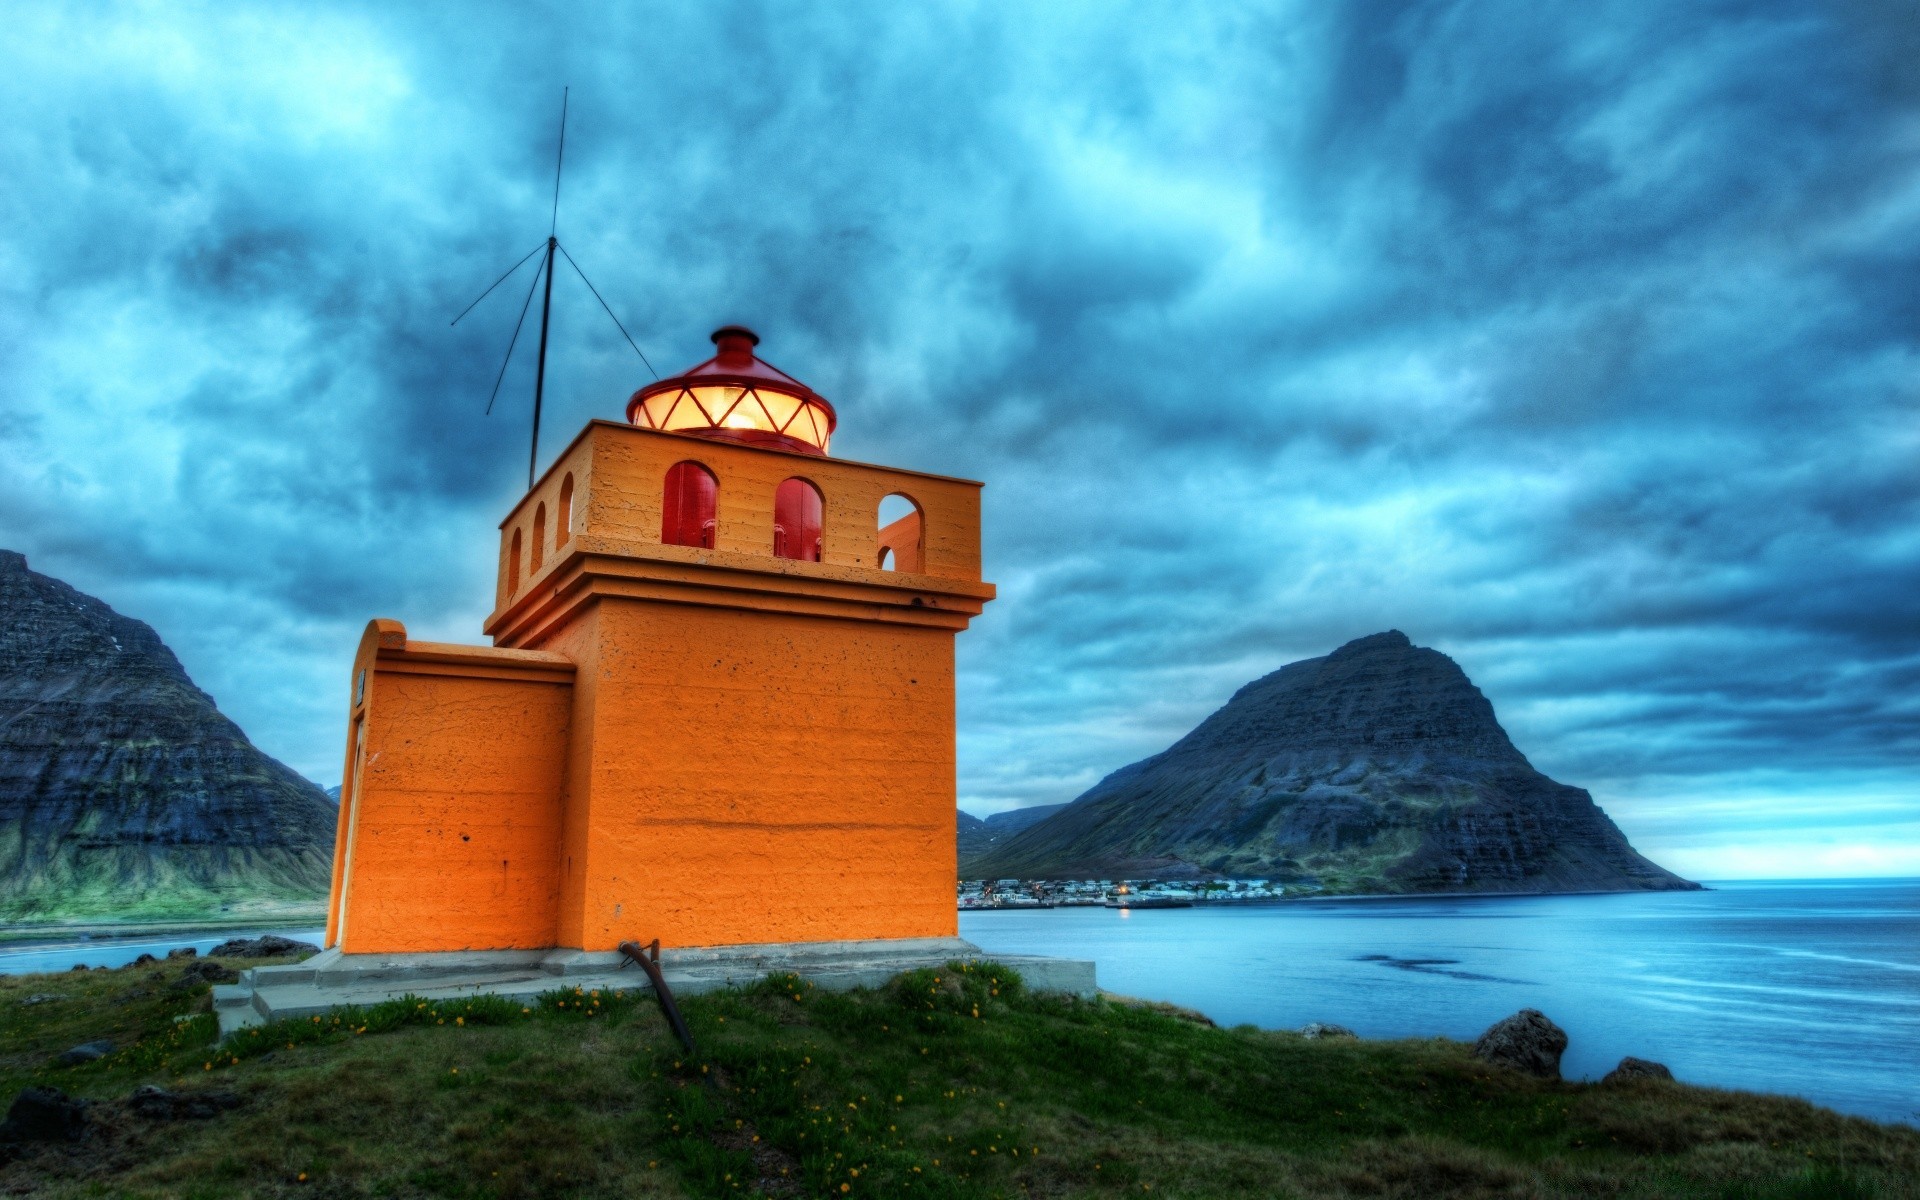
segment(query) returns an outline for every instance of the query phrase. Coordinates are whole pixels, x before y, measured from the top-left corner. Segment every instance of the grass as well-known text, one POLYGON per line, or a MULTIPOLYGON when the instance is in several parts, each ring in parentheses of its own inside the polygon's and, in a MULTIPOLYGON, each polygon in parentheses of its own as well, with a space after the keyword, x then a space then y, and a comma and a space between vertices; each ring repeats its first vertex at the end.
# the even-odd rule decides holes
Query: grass
POLYGON ((215 1046, 203 989, 174 991, 179 963, 81 973, 0 978, 0 1099, 34 1082, 97 1098, 95 1137, 78 1145, 35 1149, 0 1171, 0 1191, 55 1196, 834 1196, 1700 1197, 1715 1200, 1920 1196, 1920 1132, 1849 1118, 1793 1100, 1656 1083, 1614 1086, 1537 1081, 1482 1066, 1451 1041, 1308 1041, 1288 1033, 1215 1029, 1158 1006, 1029 994, 1014 974, 989 964, 907 973, 882 990, 824 994, 789 976, 682 1002, 701 1054, 689 1055, 671 1037, 650 998, 558 992, 525 1006, 488 998, 450 1005, 412 999, 254 1031, 215 1046), (240 1106, 208 1121, 155 1122, 128 1112, 124 1097, 144 1083, 238 1093, 240 1106), (123 1048, 78 1068, 50 1065, 59 1050, 103 1036, 123 1048))

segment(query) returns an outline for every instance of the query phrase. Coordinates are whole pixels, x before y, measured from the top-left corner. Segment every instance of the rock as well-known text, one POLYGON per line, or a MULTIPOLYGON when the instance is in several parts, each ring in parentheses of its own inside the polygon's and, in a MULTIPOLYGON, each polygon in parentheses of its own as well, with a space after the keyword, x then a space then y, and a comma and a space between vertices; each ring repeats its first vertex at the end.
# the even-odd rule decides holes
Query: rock
POLYGON ((85 972, 91 970, 85 963, 75 963, 70 969, 71 972, 85 972))
POLYGON ((1109 879, 1236 877, 1314 884, 1333 892, 1529 892, 1687 889, 1695 887, 1640 856, 1587 792, 1541 775, 1512 743, 1487 699, 1451 658, 1391 631, 1357 639, 1322 657, 1293 663, 1240 689, 1228 703, 1163 752, 1115 771, 1065 808, 962 859, 962 878, 1109 879))
POLYGON ((1658 1062, 1627 1056, 1600 1081, 1605 1085, 1637 1080, 1656 1080, 1673 1081, 1673 1075, 1668 1067, 1658 1062))
POLYGON ((237 971, 218 962, 203 960, 189 965, 174 982, 172 987, 177 990, 186 990, 205 984, 221 984, 238 982, 239 976, 237 971))
POLYGON ((173 949, 168 952, 166 956, 168 960, 194 958, 198 953, 196 947, 188 946, 173 949))
POLYGON ((86 1133, 88 1101, 67 1096, 56 1088, 30 1087, 22 1091, 11 1104, 5 1121, 0 1123, 0 1141, 77 1141, 86 1133))
POLYGON ((43 993, 35 993, 22 998, 20 1002, 21 1006, 32 1006, 62 1000, 66 998, 63 994, 43 993))
POLYGON ((328 894, 337 812, 317 786, 257 749, 192 681, 152 628, 55 579, 33 572, 19 552, 0 549, 0 830, 7 830, 7 852, 0 866, 0 921, 51 916, 109 916, 151 899, 215 910, 223 902, 252 893, 319 899, 328 894))
POLYGON ((224 1091, 170 1092, 154 1085, 145 1085, 135 1091, 128 1101, 130 1111, 147 1118, 157 1120, 205 1120, 239 1106, 242 1100, 236 1093, 224 1091))
POLYGON ((1315 1022, 1302 1026, 1298 1032, 1304 1039, 1313 1040, 1334 1038, 1357 1039, 1358 1035, 1352 1030, 1340 1025, 1315 1022))
POLYGON ((233 939, 213 947, 208 953, 210 957, 240 957, 244 958, 275 957, 299 953, 318 953, 319 946, 274 935, 265 935, 255 939, 233 939))
POLYGON ((140 966, 150 964, 159 961, 155 956, 149 953, 143 953, 135 959, 131 965, 136 966, 140 966))
POLYGON ((54 1062, 63 1066, 74 1066, 97 1060, 113 1052, 116 1047, 111 1040, 102 1039, 73 1047, 57 1056, 54 1062))
POLYGON ((1476 1042, 1472 1054, 1488 1063, 1543 1078, 1560 1079, 1560 1060, 1568 1044, 1568 1037, 1562 1030, 1536 1009, 1524 1009, 1489 1028, 1476 1042))

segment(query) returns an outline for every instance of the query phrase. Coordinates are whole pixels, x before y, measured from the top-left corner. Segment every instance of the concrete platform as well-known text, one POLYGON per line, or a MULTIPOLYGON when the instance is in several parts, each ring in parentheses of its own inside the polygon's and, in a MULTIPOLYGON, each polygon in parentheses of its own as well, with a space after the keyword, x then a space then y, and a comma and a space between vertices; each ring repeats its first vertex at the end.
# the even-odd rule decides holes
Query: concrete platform
MULTIPOLYGON (((524 1001, 563 987, 623 991, 651 990, 647 974, 615 953, 560 949, 528 951, 477 951, 351 956, 329 949, 299 964, 254 968, 243 973, 239 984, 214 987, 214 1004, 222 1035, 275 1020, 312 1017, 341 1006, 374 1004, 409 994, 434 1001, 489 994, 524 1001)), ((770 944, 662 950, 661 972, 676 997, 756 982, 771 972, 792 972, 829 991, 878 986, 904 970, 991 958, 1019 971, 1030 988, 1091 997, 1097 992, 1093 962, 1036 956, 989 956, 972 943, 956 938, 770 944)))

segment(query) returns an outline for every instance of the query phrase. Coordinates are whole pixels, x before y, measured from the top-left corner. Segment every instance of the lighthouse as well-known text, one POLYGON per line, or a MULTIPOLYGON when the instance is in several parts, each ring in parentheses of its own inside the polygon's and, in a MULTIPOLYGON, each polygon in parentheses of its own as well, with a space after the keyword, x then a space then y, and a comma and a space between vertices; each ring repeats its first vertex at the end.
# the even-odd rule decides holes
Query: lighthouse
POLYGON ((833 458, 837 413, 827 399, 760 357, 754 332, 731 325, 713 333, 714 356, 632 395, 622 421, 590 421, 500 522, 496 592, 481 646, 416 641, 393 619, 369 624, 351 668, 345 767, 326 943, 337 956, 423 955, 459 951, 612 951, 621 941, 660 941, 665 948, 839 944, 956 937, 954 639, 996 594, 981 578, 979 482, 833 458))

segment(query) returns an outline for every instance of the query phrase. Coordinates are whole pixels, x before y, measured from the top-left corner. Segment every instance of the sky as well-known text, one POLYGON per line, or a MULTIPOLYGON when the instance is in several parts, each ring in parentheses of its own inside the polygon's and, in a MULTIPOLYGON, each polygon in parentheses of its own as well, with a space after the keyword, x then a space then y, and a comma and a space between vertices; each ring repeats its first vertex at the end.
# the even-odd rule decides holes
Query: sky
MULTIPOLYGON (((753 325, 764 356, 835 402, 838 456, 984 480, 984 565, 1000 597, 959 641, 959 798, 974 813, 1069 800, 1112 769, 1164 748, 1255 676, 1389 627, 1458 659, 1536 767, 1591 792, 1646 854, 1694 878, 1920 874, 1920 9, 1900 0, 1746 3, 1303 3, 1181 4, 32 4, 10 12, 0 74, 0 545, 154 627, 255 743, 325 785, 339 781, 348 661, 367 618, 399 617, 415 637, 476 642, 492 597, 498 522, 524 488, 532 355, 517 357, 492 416, 482 415, 524 292, 507 287, 455 328, 450 318, 548 230, 559 98, 572 88, 559 235, 655 366, 667 373, 706 358, 718 324, 753 325)), ((652 377, 576 279, 557 280, 543 443, 552 452, 652 377)))

